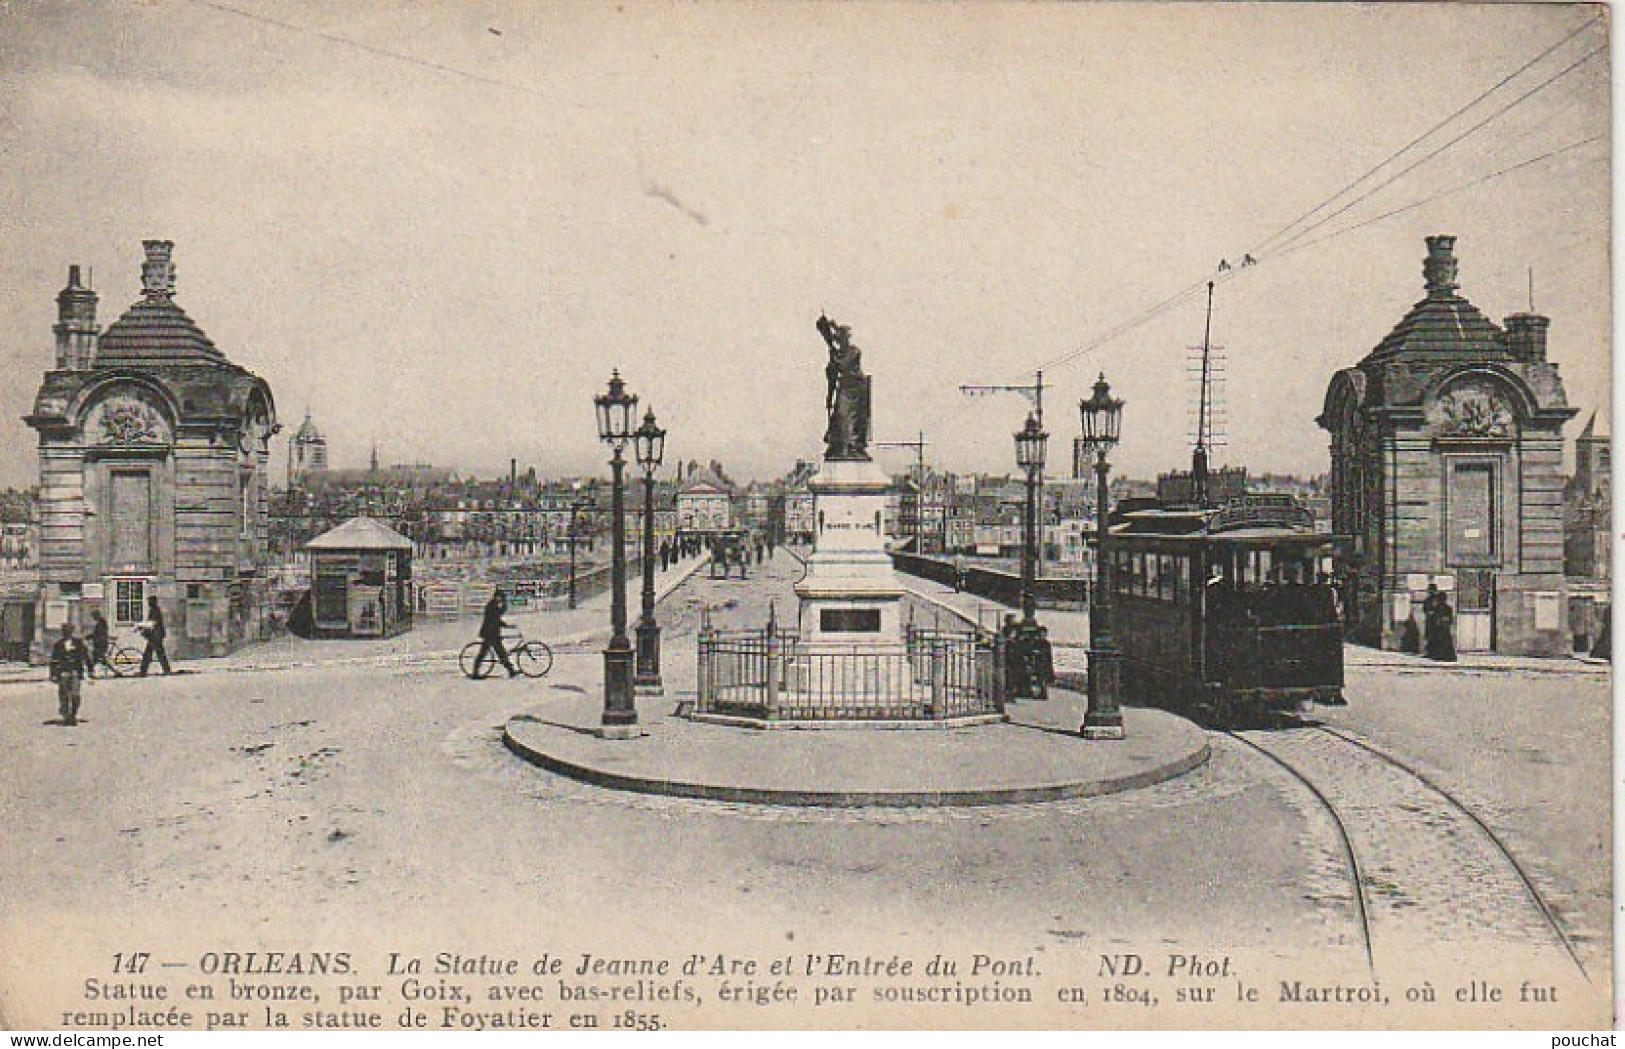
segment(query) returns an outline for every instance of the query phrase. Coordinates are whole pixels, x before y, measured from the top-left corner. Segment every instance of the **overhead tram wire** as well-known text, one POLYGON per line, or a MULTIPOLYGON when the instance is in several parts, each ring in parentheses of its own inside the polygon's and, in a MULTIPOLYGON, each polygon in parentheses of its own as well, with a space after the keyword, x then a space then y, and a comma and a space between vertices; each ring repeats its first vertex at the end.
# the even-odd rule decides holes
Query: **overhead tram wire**
MULTIPOLYGON (((1533 157, 1387 212, 1275 251, 1258 259, 1258 264, 1272 261, 1406 212, 1422 207, 1439 199, 1460 193, 1599 141, 1607 136, 1597 135, 1533 157)), ((1137 327, 1156 319, 1199 293, 1209 283, 1207 278, 1186 287, 1179 292, 1064 355, 1045 362, 1042 367, 1046 370, 1053 370, 1064 366, 1137 327)), ((1246 272, 1247 267, 1229 270, 1210 279, 1222 284, 1246 272)))
POLYGON ((1468 182, 1455 186, 1414 202, 1304 241, 1284 247, 1259 261, 1271 261, 1289 256, 1301 250, 1322 244, 1327 241, 1421 207, 1439 200, 1477 187, 1518 171, 1555 158, 1594 143, 1607 140, 1605 135, 1596 135, 1522 161, 1468 182))
MULTIPOLYGON (((1268 253, 1251 252, 1260 262, 1283 255, 1286 249, 1295 248, 1305 236, 1346 212, 1378 191, 1393 183, 1489 124, 1544 89, 1556 83, 1604 51, 1607 47, 1598 47, 1517 97, 1464 132, 1458 135, 1331 214, 1293 235, 1282 247, 1268 253)), ((1062 367, 1114 340, 1124 334, 1153 320, 1201 292, 1209 279, 1204 277, 1074 350, 1042 364, 1047 371, 1062 367)), ((1424 140, 1474 106, 1481 100, 1573 39, 1592 23, 1587 22, 1554 44, 1452 115, 1436 124, 1406 147, 1382 162, 1308 213, 1312 215, 1335 201, 1353 186, 1358 185, 1418 143, 1424 140)), ((1542 156, 1478 180, 1479 183, 1547 158, 1542 156)), ((1242 267, 1224 272, 1211 279, 1223 283, 1245 271, 1242 267)), ((1437 198, 1430 198, 1400 210, 1410 210, 1437 198)), ((1345 229, 1349 231, 1372 223, 1375 219, 1345 229)), ((1301 222, 1301 218, 1283 228, 1284 232, 1301 222)), ((1319 243, 1343 231, 1314 240, 1319 243)), ((1577 147, 1584 143, 1577 143, 1558 152, 1577 147)))
POLYGON ((1322 226, 1341 215, 1473 134, 1541 91, 1553 85, 1594 58, 1606 52, 1607 48, 1603 46, 1592 50, 1560 71, 1516 98, 1468 129, 1376 185, 1335 211, 1294 234, 1275 250, 1274 254, 1278 254, 1322 226))
MULTIPOLYGON (((1276 256, 1283 253, 1268 247, 1304 221, 1314 216, 1405 154, 1477 106, 1486 99, 1560 49, 1596 23, 1597 19, 1589 19, 1549 46, 1353 181, 1268 237, 1246 255, 1250 257, 1276 256)), ((1244 267, 1221 272, 1196 281, 1073 350, 1040 365, 1041 370, 1051 370, 1065 366, 1133 330, 1156 319, 1201 292, 1210 280, 1220 283, 1226 282, 1243 272, 1244 267)), ((1310 227, 1293 234, 1285 244, 1290 247, 1315 230, 1446 150, 1568 74, 1607 48, 1603 47, 1594 50, 1560 72, 1539 84, 1470 129, 1310 227)), ((932 420, 933 427, 939 427, 965 409, 961 404, 942 413, 932 420)), ((1330 237, 1323 237, 1313 241, 1317 244, 1330 237)))
POLYGON ((1316 214, 1442 129, 1569 42, 1596 23, 1594 19, 1586 21, 1562 38, 1418 136, 1323 201, 1285 225, 1254 247, 1250 253, 1256 255, 1271 249, 1271 245, 1298 225, 1316 214))
MULTIPOLYGON (((1601 134, 1563 146, 1397 208, 1267 254, 1256 261, 1260 264, 1279 259, 1445 198, 1477 187, 1605 139, 1601 134)), ((1040 367, 1044 370, 1054 370, 1063 367, 1176 308, 1202 291, 1210 281, 1225 283, 1246 271, 1247 267, 1229 270, 1195 282, 1063 355, 1048 360, 1040 367)), ((939 427, 965 409, 960 406, 939 414, 932 422, 939 427)))
POLYGON ((212 0, 186 0, 193 5, 293 32, 311 35, 334 44, 351 47, 375 56, 407 63, 420 68, 484 85, 515 91, 555 103, 563 102, 579 109, 587 109, 587 105, 578 101, 570 101, 526 85, 484 75, 406 53, 392 50, 349 37, 253 12, 212 0))

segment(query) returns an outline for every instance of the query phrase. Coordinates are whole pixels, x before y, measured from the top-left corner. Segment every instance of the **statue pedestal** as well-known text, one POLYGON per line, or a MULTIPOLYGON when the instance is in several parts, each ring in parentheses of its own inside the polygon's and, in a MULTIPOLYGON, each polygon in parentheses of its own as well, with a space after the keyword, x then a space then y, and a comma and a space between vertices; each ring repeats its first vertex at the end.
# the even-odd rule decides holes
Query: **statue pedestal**
POLYGON ((871 460, 826 460, 808 485, 814 496, 814 551, 807 563, 807 574, 795 587, 800 600, 799 627, 801 637, 810 644, 828 643, 865 646, 897 646, 903 642, 899 611, 902 592, 895 579, 890 558, 885 549, 884 512, 890 481, 871 460))

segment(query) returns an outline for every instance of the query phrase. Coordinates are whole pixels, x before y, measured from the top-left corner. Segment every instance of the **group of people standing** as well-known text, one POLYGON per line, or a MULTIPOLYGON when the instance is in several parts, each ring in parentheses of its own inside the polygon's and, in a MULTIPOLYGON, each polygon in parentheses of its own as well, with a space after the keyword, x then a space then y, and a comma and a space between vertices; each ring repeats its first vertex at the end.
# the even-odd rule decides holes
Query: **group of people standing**
POLYGON ((698 556, 702 549, 702 539, 699 534, 680 534, 673 539, 664 540, 661 545, 663 567, 667 567, 682 558, 698 556))
MULTIPOLYGON (((109 658, 111 639, 108 622, 98 609, 93 613, 88 647, 84 640, 76 636, 74 625, 70 619, 62 625, 60 638, 52 645, 48 667, 49 680, 57 686, 60 720, 66 726, 77 726, 82 697, 82 686, 85 679, 95 679, 97 666, 112 670, 109 658)), ((166 675, 172 672, 165 648, 167 633, 161 608, 155 596, 148 599, 147 618, 138 628, 146 642, 139 673, 142 677, 147 674, 155 657, 166 675)))

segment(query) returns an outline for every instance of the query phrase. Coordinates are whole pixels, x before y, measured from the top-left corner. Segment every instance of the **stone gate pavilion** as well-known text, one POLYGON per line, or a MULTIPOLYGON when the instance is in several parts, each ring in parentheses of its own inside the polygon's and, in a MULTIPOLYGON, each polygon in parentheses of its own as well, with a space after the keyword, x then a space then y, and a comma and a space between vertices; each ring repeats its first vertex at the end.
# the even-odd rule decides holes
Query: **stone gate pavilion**
POLYGON ((1420 604, 1431 582, 1447 594, 1456 613, 1457 648, 1525 655, 1566 654, 1569 642, 1563 556, 1563 424, 1572 417, 1557 366, 1547 359, 1548 317, 1514 312, 1498 327, 1458 292, 1455 236, 1429 236, 1424 267, 1425 296, 1359 364, 1334 373, 1317 423, 1331 434, 1333 531, 1350 541, 1344 564, 1358 587, 1345 587, 1357 640, 1388 649, 1399 648, 1408 619, 1421 620, 1420 604))

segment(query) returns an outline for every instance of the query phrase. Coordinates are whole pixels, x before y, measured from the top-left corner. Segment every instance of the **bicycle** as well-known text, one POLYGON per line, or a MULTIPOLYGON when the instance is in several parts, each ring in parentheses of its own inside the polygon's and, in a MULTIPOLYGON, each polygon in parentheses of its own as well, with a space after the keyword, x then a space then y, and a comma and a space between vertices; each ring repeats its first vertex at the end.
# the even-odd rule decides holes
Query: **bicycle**
MULTIPOLYGON (((504 632, 503 640, 513 667, 528 678, 540 678, 549 673, 553 664, 553 652, 547 644, 539 640, 528 640, 517 630, 504 632)), ((459 665, 462 672, 471 680, 484 680, 500 665, 493 652, 487 652, 482 660, 480 655, 484 642, 477 640, 465 645, 459 655, 459 665)))
POLYGON ((142 656, 141 650, 119 644, 117 637, 110 637, 108 650, 100 660, 95 662, 94 666, 105 667, 116 679, 138 673, 142 656))

